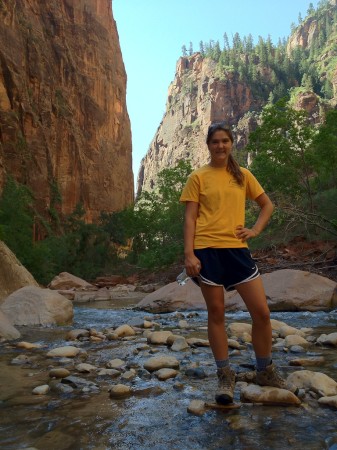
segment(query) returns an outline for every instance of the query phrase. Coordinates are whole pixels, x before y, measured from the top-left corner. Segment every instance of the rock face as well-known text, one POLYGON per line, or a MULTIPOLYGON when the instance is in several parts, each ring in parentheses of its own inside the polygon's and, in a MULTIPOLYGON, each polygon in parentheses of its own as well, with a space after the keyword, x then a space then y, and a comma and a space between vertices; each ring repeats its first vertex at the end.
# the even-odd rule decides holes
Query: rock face
POLYGON ((0 301, 5 298, 13 292, 27 285, 38 286, 38 284, 33 277, 23 265, 19 262, 15 256, 11 251, 4 243, 5 242, 0 241, 0 301))
POLYGON ((4 184, 6 174, 10 174, 18 181, 32 187, 39 211, 47 215, 53 208, 64 214, 70 214, 78 203, 82 203, 86 211, 88 220, 95 219, 101 211, 116 211, 131 203, 133 199, 133 184, 130 123, 126 107, 126 76, 110 0, 96 0, 20 1, 0 3, 0 192, 4 184))
POLYGON ((208 161, 208 152, 205 142, 205 136, 210 122, 226 120, 231 125, 236 125, 235 130, 237 146, 239 148, 246 144, 247 131, 251 130, 256 122, 253 115, 243 116, 251 110, 259 110, 262 104, 260 99, 254 99, 248 85, 239 80, 238 76, 229 72, 223 80, 216 76, 215 71, 216 64, 212 60, 202 57, 198 52, 190 57, 181 57, 177 64, 175 78, 169 88, 165 115, 159 127, 147 153, 142 161, 138 176, 138 183, 137 190, 138 194, 143 190, 149 190, 154 187, 157 173, 164 168, 174 166, 180 159, 190 159, 193 167, 200 166, 208 161))

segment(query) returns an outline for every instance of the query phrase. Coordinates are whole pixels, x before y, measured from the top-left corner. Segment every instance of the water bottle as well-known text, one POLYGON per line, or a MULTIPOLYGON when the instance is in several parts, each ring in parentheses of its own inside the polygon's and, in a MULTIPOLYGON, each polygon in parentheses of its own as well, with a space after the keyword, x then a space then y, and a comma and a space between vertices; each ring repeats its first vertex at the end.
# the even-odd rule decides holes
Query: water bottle
POLYGON ((186 270, 185 268, 177 277, 176 280, 178 284, 182 286, 186 284, 186 282, 191 278, 187 275, 186 270))

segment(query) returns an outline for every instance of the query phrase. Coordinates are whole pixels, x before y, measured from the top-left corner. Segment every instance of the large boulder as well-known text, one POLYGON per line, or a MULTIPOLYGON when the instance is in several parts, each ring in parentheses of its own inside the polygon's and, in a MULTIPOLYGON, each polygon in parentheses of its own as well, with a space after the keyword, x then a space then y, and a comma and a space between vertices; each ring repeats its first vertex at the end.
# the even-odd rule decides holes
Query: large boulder
POLYGON ((0 301, 5 298, 13 292, 27 285, 38 286, 38 284, 33 277, 28 271, 18 260, 11 250, 6 246, 4 242, 0 241, 0 301))
POLYGON ((61 272, 59 275, 55 276, 48 286, 50 289, 57 290, 80 289, 84 289, 93 288, 95 287, 86 281, 67 272, 61 272))
MULTIPOLYGON (((206 310, 206 304, 201 292, 201 289, 190 280, 188 280, 186 284, 182 286, 175 282, 169 284, 153 292, 146 296, 137 304, 137 308, 156 313, 160 313, 171 312, 179 310, 206 310)), ((233 293, 226 293, 226 303, 233 295, 233 293)), ((239 307, 234 307, 234 309, 239 309, 239 307)), ((240 297, 240 302, 243 303, 240 297)))
MULTIPOLYGON (((262 275, 264 285, 269 306, 271 311, 291 311, 304 310, 311 311, 328 310, 337 307, 336 282, 316 274, 298 270, 285 269, 262 275)), ((179 310, 206 310, 206 305, 199 287, 189 280, 183 287, 174 282, 169 284, 144 297, 137 305, 137 308, 156 313, 172 312, 179 310)), ((225 293, 226 311, 239 311, 247 309, 241 297, 236 291, 225 293)))
POLYGON ((17 339, 21 336, 19 331, 15 328, 14 328, 9 319, 0 309, 0 341, 1 339, 10 340, 17 339))
POLYGON ((7 316, 13 325, 61 325, 71 323, 73 318, 73 307, 72 302, 56 292, 48 289, 44 289, 34 286, 26 286, 16 291, 10 295, 0 303, 0 308, 7 316))
MULTIPOLYGON (((335 290, 336 286, 336 282, 319 275, 305 271, 288 269, 283 269, 262 275, 262 279, 264 285, 269 307, 271 311, 296 311, 303 310, 312 312, 332 309, 337 306, 337 298, 335 290)), ((231 300, 235 303, 239 301, 240 296, 238 294, 231 300)))

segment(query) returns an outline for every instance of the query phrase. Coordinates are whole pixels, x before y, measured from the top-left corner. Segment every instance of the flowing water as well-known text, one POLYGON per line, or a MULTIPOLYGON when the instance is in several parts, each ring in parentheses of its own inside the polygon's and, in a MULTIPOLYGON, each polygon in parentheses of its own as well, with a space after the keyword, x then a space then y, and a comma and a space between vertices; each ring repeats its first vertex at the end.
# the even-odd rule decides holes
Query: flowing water
MULTIPOLYGON (((44 355, 48 348, 64 345, 67 331, 74 328, 94 328, 99 331, 107 327, 114 327, 127 323, 130 319, 148 317, 159 324, 161 329, 175 329, 181 316, 175 313, 154 315, 131 309, 131 299, 128 307, 121 308, 119 304, 101 302, 76 307, 73 327, 55 328, 21 327, 22 340, 44 344, 47 348, 26 352, 12 344, 2 344, 0 348, 0 449, 12 449, 35 448, 40 450, 93 449, 147 449, 166 450, 203 449, 272 450, 299 449, 304 450, 337 449, 337 410, 318 406, 316 399, 308 400, 299 407, 271 407, 242 404, 241 408, 225 412, 221 410, 210 410, 202 416, 195 416, 187 412, 187 407, 192 399, 211 401, 216 384, 210 348, 200 348, 187 352, 173 352, 164 347, 160 347, 161 352, 175 356, 180 362, 180 374, 174 379, 159 382, 153 375, 150 379, 136 377, 131 383, 135 390, 135 394, 125 399, 115 400, 109 398, 108 390, 111 385, 120 382, 106 377, 77 374, 98 383, 100 390, 96 393, 74 392, 69 395, 51 392, 43 396, 32 395, 32 389, 36 386, 48 383, 48 371, 55 362, 44 355), (184 370, 193 363, 198 363, 204 370, 207 376, 203 378, 186 377, 184 370), (12 359, 24 353, 34 357, 28 365, 11 365, 12 359)), ((123 341, 75 342, 89 354, 87 362, 102 367, 112 358, 123 358, 135 367, 141 367, 145 360, 154 355, 139 352, 140 339, 123 341)), ((311 326, 315 336, 336 331, 337 311, 328 313, 320 312, 273 313, 271 317, 298 328, 311 326)), ((323 367, 309 369, 321 371, 337 380, 337 359, 336 350, 312 345, 309 350, 309 354, 324 354, 326 361, 323 367)), ((206 337, 206 312, 184 313, 190 327, 185 336, 206 337)), ((274 354, 274 359, 284 372, 300 369, 288 366, 289 354, 280 351, 274 354)), ((249 322, 248 313, 233 313, 227 315, 227 321, 249 322)), ((232 363, 238 366, 243 360, 243 356, 233 356, 232 363)), ((68 363, 69 371, 73 368, 72 363, 68 363)), ((236 400, 240 399, 237 391, 236 400)))

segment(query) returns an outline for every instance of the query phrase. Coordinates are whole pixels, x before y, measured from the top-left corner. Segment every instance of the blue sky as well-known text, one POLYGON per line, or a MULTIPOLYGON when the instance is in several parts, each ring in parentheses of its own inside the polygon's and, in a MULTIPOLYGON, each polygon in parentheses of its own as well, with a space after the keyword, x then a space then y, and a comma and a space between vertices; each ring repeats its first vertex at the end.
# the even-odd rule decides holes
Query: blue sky
POLYGON ((188 48, 192 41, 194 50, 199 51, 199 41, 219 40, 221 48, 223 44, 223 35, 225 31, 230 39, 236 31, 242 37, 251 33, 256 44, 259 36, 266 38, 270 35, 276 45, 278 38, 289 37, 291 22, 298 24, 299 12, 304 18, 311 2, 316 9, 319 0, 240 0, 235 1, 225 0, 112 0, 113 15, 117 25, 122 53, 128 79, 127 84, 127 106, 131 122, 133 149, 133 169, 136 182, 141 159, 145 155, 163 117, 169 84, 174 79, 176 63, 182 53, 181 49, 184 44, 188 48))

